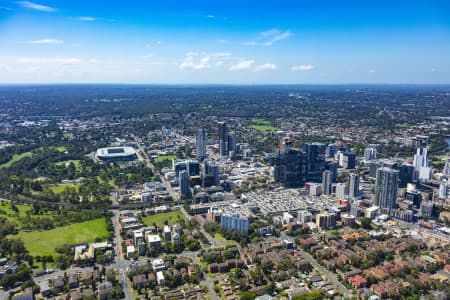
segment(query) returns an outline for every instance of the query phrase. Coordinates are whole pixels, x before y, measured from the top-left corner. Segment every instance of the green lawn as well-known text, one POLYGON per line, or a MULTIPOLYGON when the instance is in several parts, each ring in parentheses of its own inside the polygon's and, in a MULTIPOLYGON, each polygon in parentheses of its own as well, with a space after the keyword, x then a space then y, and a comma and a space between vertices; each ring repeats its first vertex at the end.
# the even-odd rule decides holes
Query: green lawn
POLYGON ((157 214, 148 216, 142 218, 142 222, 147 226, 152 226, 154 222, 158 226, 162 226, 166 220, 167 220, 169 224, 176 223, 180 219, 185 219, 183 214, 180 210, 176 210, 170 212, 157 214))
POLYGON ((67 148, 63 146, 60 146, 56 147, 56 150, 59 152, 63 152, 67 151, 67 148))
POLYGON ((0 165, 0 168, 8 168, 14 163, 28 157, 32 157, 33 153, 31 152, 25 152, 21 154, 14 154, 11 160, 4 164, 0 165))
POLYGON ((64 192, 65 189, 69 187, 74 187, 78 192, 79 186, 79 184, 63 183, 65 184, 60 184, 53 186, 52 185, 49 189, 55 193, 55 194, 59 194, 63 192, 64 192))
POLYGON ((160 156, 155 159, 155 162, 162 162, 167 160, 172 161, 174 159, 176 159, 176 155, 167 155, 163 156, 160 156))
POLYGON ((251 120, 251 123, 254 125, 271 125, 271 122, 266 120, 261 119, 257 119, 255 118, 251 120))
POLYGON ((216 239, 216 240, 227 244, 228 245, 236 245, 237 243, 236 241, 232 240, 228 240, 224 237, 223 236, 221 233, 216 232, 214 235, 214 239, 216 239))
POLYGON ((81 171, 81 161, 79 160, 65 160, 67 161, 63 161, 55 163, 56 166, 63 166, 67 167, 72 163, 73 163, 77 171, 81 171))
POLYGON ((62 246, 65 244, 73 244, 94 242, 96 238, 100 238, 104 239, 108 238, 110 234, 107 230, 106 222, 104 218, 78 223, 45 231, 21 232, 15 237, 20 238, 24 241, 26 247, 32 256, 43 255, 55 255, 55 248, 62 246))
POLYGON ((278 130, 278 128, 268 125, 251 125, 247 127, 253 129, 254 129, 261 132, 274 131, 278 130))

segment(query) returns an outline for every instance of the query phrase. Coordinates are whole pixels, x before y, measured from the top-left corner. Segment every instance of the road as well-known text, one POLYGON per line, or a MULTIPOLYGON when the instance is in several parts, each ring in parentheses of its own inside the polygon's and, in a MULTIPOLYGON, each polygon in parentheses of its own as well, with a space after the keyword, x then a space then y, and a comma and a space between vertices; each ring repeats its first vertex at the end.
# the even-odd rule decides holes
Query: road
POLYGON ((134 298, 130 286, 130 284, 126 275, 128 269, 132 261, 125 260, 123 256, 122 248, 121 243, 121 237, 120 233, 119 218, 120 214, 119 210, 112 210, 113 214, 112 220, 115 231, 114 235, 115 255, 114 265, 117 269, 119 273, 119 282, 121 283, 126 300, 133 300, 134 298))

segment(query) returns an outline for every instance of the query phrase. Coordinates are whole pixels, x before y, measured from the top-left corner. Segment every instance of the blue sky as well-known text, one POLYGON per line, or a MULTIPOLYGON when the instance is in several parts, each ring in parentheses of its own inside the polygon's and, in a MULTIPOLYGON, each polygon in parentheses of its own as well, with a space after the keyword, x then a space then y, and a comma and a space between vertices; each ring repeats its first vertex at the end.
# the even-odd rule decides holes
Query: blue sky
POLYGON ((149 1, 66 1, 60 0, 14 1, 0 0, 0 82, 5 83, 213 83, 250 84, 285 83, 450 83, 450 1, 417 0, 341 1, 300 0, 294 1, 212 1, 181 0, 149 1))

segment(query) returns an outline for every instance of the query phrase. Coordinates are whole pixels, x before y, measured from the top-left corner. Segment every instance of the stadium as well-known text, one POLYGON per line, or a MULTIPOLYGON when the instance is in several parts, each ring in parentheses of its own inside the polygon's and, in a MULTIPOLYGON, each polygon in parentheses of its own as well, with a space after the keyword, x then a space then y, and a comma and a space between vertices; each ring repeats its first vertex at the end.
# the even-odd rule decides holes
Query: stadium
POLYGON ((137 155, 135 149, 132 147, 125 146, 123 147, 111 147, 101 148, 97 149, 96 156, 97 159, 101 161, 109 162, 126 161, 132 161, 137 159, 137 155))

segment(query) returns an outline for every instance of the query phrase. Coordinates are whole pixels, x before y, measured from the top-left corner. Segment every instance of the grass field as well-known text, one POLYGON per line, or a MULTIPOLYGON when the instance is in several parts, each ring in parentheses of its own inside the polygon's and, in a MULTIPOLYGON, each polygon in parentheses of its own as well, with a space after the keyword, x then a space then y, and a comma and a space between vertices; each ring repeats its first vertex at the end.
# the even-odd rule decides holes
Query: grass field
POLYGON ((32 157, 32 152, 25 152, 21 154, 14 154, 11 160, 4 164, 0 165, 0 168, 8 168, 14 163, 28 157, 32 157))
POLYGON ((56 150, 59 152, 64 152, 68 149, 67 148, 63 146, 60 146, 56 147, 56 150))
POLYGON ((261 132, 275 131, 279 129, 278 128, 268 125, 250 125, 249 128, 254 129, 261 132))
POLYGON ((228 240, 224 237, 223 236, 221 233, 216 232, 214 235, 214 239, 216 239, 216 240, 227 244, 228 245, 236 245, 237 243, 236 241, 232 240, 228 240))
POLYGON ((45 231, 21 232, 16 236, 13 236, 23 240, 27 249, 28 249, 31 255, 35 256, 40 255, 55 255, 55 248, 62 246, 65 244, 74 244, 94 242, 96 238, 108 238, 110 233, 107 231, 106 222, 104 218, 98 219, 74 224, 45 231))
POLYGON ((143 223, 147 226, 152 226, 154 222, 157 226, 162 226, 166 220, 167 220, 169 224, 174 223, 175 223, 180 219, 184 219, 184 216, 182 212, 178 210, 174 211, 168 212, 167 213, 163 213, 147 216, 142 218, 143 223))
POLYGON ((52 187, 48 188, 56 194, 60 194, 60 193, 64 192, 65 189, 69 187, 74 187, 78 192, 79 186, 79 184, 63 183, 65 184, 54 185, 56 186, 50 186, 52 187))
POLYGON ((253 119, 252 118, 251 123, 254 125, 271 125, 271 122, 266 120, 260 119, 255 119, 257 118, 253 119))
POLYGON ((176 159, 176 155, 167 155, 163 156, 160 156, 155 159, 155 162, 162 162, 167 160, 172 161, 174 159, 176 159))
POLYGON ((80 160, 65 160, 67 161, 63 161, 55 163, 56 166, 63 166, 67 167, 72 163, 73 163, 77 171, 81 171, 81 165, 80 160))

